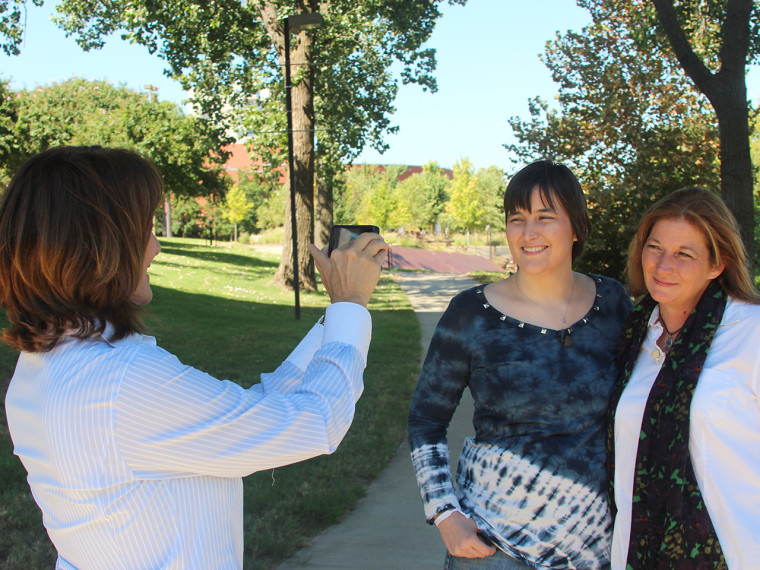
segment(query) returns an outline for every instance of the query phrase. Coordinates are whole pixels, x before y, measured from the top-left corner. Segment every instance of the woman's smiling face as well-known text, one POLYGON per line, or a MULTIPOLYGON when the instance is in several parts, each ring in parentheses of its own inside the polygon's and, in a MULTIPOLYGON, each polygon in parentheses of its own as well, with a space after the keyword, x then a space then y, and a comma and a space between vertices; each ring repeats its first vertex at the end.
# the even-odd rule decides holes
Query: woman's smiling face
POLYGON ((716 267, 709 250, 704 233, 691 223, 683 219, 660 219, 654 225, 644 245, 642 253, 642 268, 647 289, 653 299, 672 311, 689 312, 694 308, 710 282, 721 274, 724 266, 716 267))
POLYGON ((520 270, 534 275, 560 268, 570 268, 572 264, 572 248, 576 239, 569 216, 557 199, 553 200, 554 204, 544 203, 539 188, 532 190, 530 211, 521 209, 508 213, 506 232, 511 253, 520 270))

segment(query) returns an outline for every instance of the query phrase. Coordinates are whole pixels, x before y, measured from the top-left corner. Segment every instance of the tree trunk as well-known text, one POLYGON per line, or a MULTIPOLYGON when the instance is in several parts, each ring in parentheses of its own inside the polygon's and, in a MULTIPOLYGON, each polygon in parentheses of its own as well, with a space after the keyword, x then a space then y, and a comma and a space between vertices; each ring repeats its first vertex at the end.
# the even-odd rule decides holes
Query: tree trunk
POLYGON ((754 211, 752 166, 749 139, 749 108, 747 102, 746 81, 745 77, 747 56, 750 43, 750 18, 753 7, 753 0, 728 0, 722 32, 722 45, 720 51, 720 71, 712 73, 692 49, 677 17, 674 7, 674 0, 654 0, 659 21, 681 66, 697 87, 708 98, 716 113, 720 134, 721 192, 724 200, 739 224, 748 256, 748 263, 753 269, 755 252, 754 235, 754 211))
POLYGON ((316 205, 315 216, 316 226, 315 231, 316 245, 321 247, 328 243, 330 229, 333 224, 333 217, 334 213, 333 208, 333 189, 332 180, 328 180, 323 176, 318 176, 316 182, 316 205))
MULTIPOLYGON (((290 57, 291 64, 292 90, 293 158, 294 158, 293 171, 288 173, 295 182, 297 247, 299 286, 302 290, 316 291, 314 264, 306 246, 314 241, 313 215, 314 209, 314 135, 315 119, 313 101, 314 69, 311 63, 311 39, 306 31, 300 31, 294 39, 290 57)), ((287 200, 284 242, 280 264, 272 282, 293 289, 294 281, 290 200, 287 200)))
POLYGON ((167 193, 164 200, 164 236, 170 238, 172 237, 172 225, 171 206, 170 197, 167 193))
POLYGON ((749 265, 753 266, 755 249, 754 236, 754 211, 752 166, 749 140, 748 111, 745 82, 742 77, 741 85, 734 85, 735 89, 720 101, 713 103, 718 117, 720 140, 721 172, 721 193, 726 204, 736 218, 741 229, 743 241, 747 249, 749 265))

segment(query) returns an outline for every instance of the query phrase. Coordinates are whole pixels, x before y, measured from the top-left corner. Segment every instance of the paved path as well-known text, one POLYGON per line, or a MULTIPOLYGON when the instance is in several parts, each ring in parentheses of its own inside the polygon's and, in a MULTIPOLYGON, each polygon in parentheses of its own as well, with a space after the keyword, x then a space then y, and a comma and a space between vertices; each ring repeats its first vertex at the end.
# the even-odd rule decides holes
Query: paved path
MULTIPOLYGON (((445 549, 436 528, 425 523, 420 495, 412 469, 408 445, 405 438, 386 468, 370 486, 366 496, 359 501, 355 509, 340 523, 328 529, 313 539, 311 545, 299 551, 296 555, 279 566, 279 570, 291 570, 304 568, 365 570, 380 569, 409 570, 442 569, 445 549)), ((418 273, 397 274, 396 280, 406 293, 419 320, 422 333, 422 358, 425 353, 434 329, 449 300, 458 292, 476 284, 462 275, 418 273)), ((472 402, 467 392, 451 423, 448 436, 454 465, 463 439, 472 433, 472 402)))
POLYGON ((464 274, 474 271, 503 271, 503 268, 488 257, 487 248, 484 256, 448 251, 439 251, 397 246, 392 246, 389 255, 390 266, 399 269, 420 269, 442 273, 459 274, 464 274))

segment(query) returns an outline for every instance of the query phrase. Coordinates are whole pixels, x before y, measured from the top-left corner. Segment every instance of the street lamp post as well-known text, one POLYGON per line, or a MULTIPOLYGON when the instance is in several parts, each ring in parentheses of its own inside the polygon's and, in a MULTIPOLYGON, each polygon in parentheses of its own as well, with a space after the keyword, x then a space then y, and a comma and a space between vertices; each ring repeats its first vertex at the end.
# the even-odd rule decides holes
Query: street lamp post
MULTIPOLYGON (((172 237, 171 219, 172 215, 171 209, 170 194, 166 193, 164 197, 164 228, 163 233, 164 237, 172 237)), ((145 84, 144 89, 150 93, 149 98, 150 101, 155 103, 157 100, 157 93, 159 88, 151 84, 145 84)))
POLYGON ((295 180, 294 171, 293 131, 292 108, 292 87, 290 65, 290 36, 291 30, 316 28, 322 24, 323 18, 319 13, 305 13, 284 18, 285 85, 288 150, 288 166, 291 214, 292 254, 294 295, 295 299, 295 318, 300 319, 299 273, 298 266, 298 251, 295 180))

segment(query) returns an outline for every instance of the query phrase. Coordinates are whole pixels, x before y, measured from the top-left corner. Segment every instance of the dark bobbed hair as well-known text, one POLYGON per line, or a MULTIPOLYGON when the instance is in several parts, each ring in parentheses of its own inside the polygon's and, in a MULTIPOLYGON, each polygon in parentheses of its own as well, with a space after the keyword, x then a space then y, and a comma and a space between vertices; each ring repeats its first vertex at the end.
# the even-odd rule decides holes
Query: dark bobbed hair
POLYGON ((755 304, 760 303, 760 295, 754 287, 747 263, 747 255, 736 219, 720 197, 706 188, 691 186, 672 192, 650 207, 644 214, 629 247, 626 273, 629 291, 635 298, 647 293, 642 264, 642 252, 654 225, 661 220, 683 220, 689 223, 703 234, 710 256, 711 263, 715 266, 724 265, 724 269, 717 279, 725 290, 731 297, 755 304))
POLYGON ((6 309, 11 327, 2 333, 2 340, 18 350, 38 352, 50 351, 64 334, 87 338, 103 332, 107 323, 113 325, 115 341, 141 329, 140 308, 130 300, 143 276, 143 260, 152 229, 154 212, 161 199, 163 188, 161 177, 154 166, 139 155, 126 149, 70 146, 53 148, 29 158, 14 175, 0 203, 0 305, 6 309))
POLYGON ((534 189, 538 188, 543 203, 556 209, 555 199, 560 204, 568 215, 576 238, 572 248, 572 260, 574 261, 582 255, 591 231, 591 224, 587 209, 586 199, 580 184, 574 174, 564 165, 548 160, 540 160, 527 165, 515 174, 508 183, 504 197, 504 210, 508 220, 510 214, 522 209, 531 212, 531 200, 534 189))

